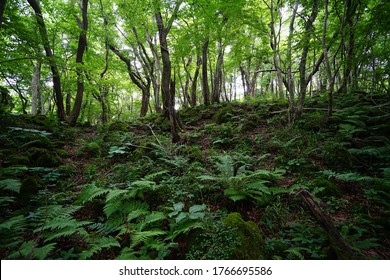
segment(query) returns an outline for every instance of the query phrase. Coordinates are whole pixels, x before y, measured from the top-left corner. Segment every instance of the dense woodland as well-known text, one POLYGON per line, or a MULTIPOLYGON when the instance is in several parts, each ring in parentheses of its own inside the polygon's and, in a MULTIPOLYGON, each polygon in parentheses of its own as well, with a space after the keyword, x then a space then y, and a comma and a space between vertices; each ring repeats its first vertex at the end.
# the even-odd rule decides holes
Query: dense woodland
POLYGON ((382 0, 289 0, 171 0, 60 0, 56 1, 38 0, 15 1, 1 0, 0 5, 0 208, 0 255, 2 259, 390 259, 390 253, 390 87, 390 29, 390 2, 382 0))

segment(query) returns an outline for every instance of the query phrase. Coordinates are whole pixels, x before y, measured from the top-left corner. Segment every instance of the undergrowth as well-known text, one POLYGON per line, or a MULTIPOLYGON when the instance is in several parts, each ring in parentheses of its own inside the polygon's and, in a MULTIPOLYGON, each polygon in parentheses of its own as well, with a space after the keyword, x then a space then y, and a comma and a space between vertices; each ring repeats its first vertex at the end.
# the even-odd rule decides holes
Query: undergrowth
POLYGON ((336 102, 334 116, 328 120, 323 109, 327 105, 316 100, 317 111, 308 111, 293 125, 287 125, 282 103, 251 100, 244 104, 222 104, 209 107, 202 106, 180 112, 184 129, 181 143, 171 144, 170 135, 159 124, 163 122, 162 117, 150 116, 132 123, 115 123, 85 132, 83 128, 69 128, 46 117, 2 116, 0 151, 0 206, 2 215, 0 221, 0 252, 2 259, 208 259, 251 258, 255 256, 270 259, 335 259, 336 255, 323 228, 309 213, 298 198, 299 191, 305 189, 317 198, 332 218, 336 227, 361 258, 389 259, 389 237, 390 139, 390 116, 385 96, 346 96, 336 102), (223 222, 233 213, 246 230, 255 231, 252 244, 264 239, 264 245, 243 252, 242 228, 229 226, 223 222))

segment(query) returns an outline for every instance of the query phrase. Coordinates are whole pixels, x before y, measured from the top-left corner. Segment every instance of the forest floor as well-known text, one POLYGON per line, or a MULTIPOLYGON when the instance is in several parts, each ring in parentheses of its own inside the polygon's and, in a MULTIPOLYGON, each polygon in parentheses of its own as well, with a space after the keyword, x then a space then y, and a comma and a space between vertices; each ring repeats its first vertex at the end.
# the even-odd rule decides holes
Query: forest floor
POLYGON ((154 114, 128 122, 116 121, 100 127, 82 126, 71 128, 43 116, 28 116, 2 115, 0 142, 1 241, 0 254, 3 259, 315 259, 390 259, 389 219, 390 157, 390 105, 387 101, 388 96, 372 96, 354 95, 337 99, 333 117, 328 120, 326 114, 326 103, 320 98, 309 99, 304 116, 291 125, 286 122, 285 103, 259 100, 230 104, 225 103, 179 110, 182 127, 181 142, 173 145, 170 140, 169 122, 163 117, 154 114))

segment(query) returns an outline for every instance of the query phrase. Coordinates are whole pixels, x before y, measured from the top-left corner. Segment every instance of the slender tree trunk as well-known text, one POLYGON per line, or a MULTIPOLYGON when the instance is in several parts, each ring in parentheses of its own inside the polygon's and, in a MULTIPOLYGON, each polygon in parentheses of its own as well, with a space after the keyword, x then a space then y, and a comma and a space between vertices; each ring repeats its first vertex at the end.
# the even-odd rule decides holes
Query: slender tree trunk
POLYGON ((220 102, 220 98, 222 89, 222 69, 224 53, 224 49, 221 38, 220 37, 218 44, 218 55, 217 60, 213 82, 214 86, 213 87, 212 98, 211 103, 216 103, 220 102))
POLYGON ((295 86, 294 77, 292 71, 292 40, 294 29, 294 25, 297 11, 298 7, 298 0, 295 0, 294 4, 293 11, 289 27, 289 33, 287 45, 287 89, 289 93, 289 106, 288 115, 289 123, 291 123, 293 118, 293 116, 295 109, 295 100, 294 102, 295 94, 295 86))
POLYGON ((191 102, 190 100, 191 107, 195 107, 197 102, 197 95, 196 97, 197 89, 197 82, 199 74, 201 62, 202 62, 201 56, 198 55, 197 59, 196 68, 194 75, 194 77, 192 81, 191 90, 191 102))
POLYGON ((300 80, 300 88, 298 97, 298 101, 296 109, 295 116, 298 117, 303 114, 303 106, 308 84, 311 80, 312 77, 308 78, 306 77, 307 57, 309 52, 310 42, 310 38, 312 34, 313 24, 318 14, 318 8, 319 0, 314 0, 312 9, 310 17, 306 21, 305 25, 303 39, 302 37, 303 47, 299 66, 300 80))
POLYGON ((3 18, 5 10, 6 4, 7 1, 5 0, 1 0, 0 3, 0 27, 2 26, 3 18))
POLYGON ((202 52, 202 91, 204 103, 206 105, 210 105, 210 91, 208 81, 208 72, 207 61, 208 63, 207 55, 208 51, 209 39, 207 38, 204 43, 203 45, 202 52))
POLYGON ((34 64, 34 71, 31 83, 32 100, 31 101, 31 113, 32 115, 36 115, 38 112, 39 104, 38 102, 40 94, 40 87, 41 67, 41 62, 39 61, 38 60, 35 66, 34 64))
POLYGON ((40 35, 45 51, 47 57, 49 61, 50 66, 53 77, 53 87, 55 94, 55 101, 57 108, 57 116, 60 121, 65 121, 66 117, 63 102, 63 97, 61 88, 61 84, 60 75, 49 41, 46 28, 42 14, 39 4, 36 0, 27 0, 30 5, 33 9, 35 13, 39 29, 40 35))
POLYGON ((110 50, 112 50, 127 66, 129 76, 133 83, 141 90, 142 96, 142 105, 140 115, 142 117, 146 115, 148 109, 150 97, 150 89, 151 81, 149 77, 143 78, 142 78, 140 74, 134 71, 129 58, 125 57, 125 55, 118 50, 115 46, 111 45, 109 45, 110 50))
POLYGON ((154 96, 155 104, 154 106, 157 113, 161 113, 162 111, 161 105, 160 102, 160 93, 161 83, 160 85, 161 77, 161 69, 160 58, 158 54, 157 48, 153 42, 153 37, 148 34, 147 33, 147 38, 154 60, 154 64, 155 72, 154 70, 155 75, 151 75, 151 79, 153 88, 153 92, 154 96))
POLYGON ((328 119, 332 116, 333 108, 333 101, 334 81, 334 77, 332 73, 331 67, 328 55, 328 50, 326 44, 327 23, 329 14, 328 5, 328 0, 324 0, 324 18, 323 27, 322 42, 322 46, 324 55, 324 59, 326 68, 327 75, 329 80, 328 101, 328 119))
POLYGON ((275 15, 274 13, 275 9, 278 10, 274 6, 274 2, 275 1, 271 0, 270 3, 271 21, 270 25, 271 33, 271 48, 273 51, 273 60, 277 75, 277 83, 279 91, 279 95, 280 99, 285 98, 285 94, 283 82, 283 75, 280 63, 279 51, 279 47, 278 36, 280 35, 276 34, 275 27, 275 15))
POLYGON ((87 38, 88 20, 87 16, 88 8, 88 0, 82 0, 82 3, 78 2, 80 7, 82 15, 82 19, 81 20, 76 16, 79 26, 80 30, 81 30, 79 35, 78 44, 76 55, 76 59, 77 87, 77 91, 75 100, 73 108, 69 118, 70 125, 74 126, 76 123, 80 113, 84 91, 84 70, 82 69, 83 61, 83 56, 87 46, 87 38))
POLYGON ((180 141, 179 131, 180 127, 178 121, 175 109, 175 81, 171 79, 171 62, 169 53, 168 48, 167 36, 172 26, 173 22, 176 17, 181 4, 183 0, 178 0, 175 7, 174 11, 168 23, 164 26, 162 15, 159 9, 155 14, 156 21, 159 35, 160 47, 162 62, 163 64, 161 82, 161 87, 163 99, 167 112, 164 112, 164 114, 168 114, 170 122, 171 129, 171 133, 172 141, 175 143, 180 141))

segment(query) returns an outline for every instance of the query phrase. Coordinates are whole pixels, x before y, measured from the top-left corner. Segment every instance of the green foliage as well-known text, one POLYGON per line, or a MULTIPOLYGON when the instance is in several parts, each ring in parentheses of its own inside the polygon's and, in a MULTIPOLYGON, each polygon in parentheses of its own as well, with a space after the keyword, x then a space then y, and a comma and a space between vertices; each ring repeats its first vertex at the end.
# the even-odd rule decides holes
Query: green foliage
POLYGON ((263 255, 264 243, 262 234, 259 229, 255 223, 251 221, 245 222, 239 213, 230 213, 223 221, 226 226, 234 229, 237 231, 238 239, 240 244, 233 249, 233 255, 234 259, 262 259, 263 255))

